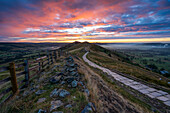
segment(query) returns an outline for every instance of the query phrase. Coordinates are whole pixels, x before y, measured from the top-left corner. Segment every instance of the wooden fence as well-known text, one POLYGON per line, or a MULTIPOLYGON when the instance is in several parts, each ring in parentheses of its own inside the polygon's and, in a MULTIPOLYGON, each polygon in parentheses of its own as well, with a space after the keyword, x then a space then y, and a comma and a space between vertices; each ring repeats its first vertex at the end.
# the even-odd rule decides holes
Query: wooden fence
POLYGON ((39 73, 48 66, 49 66, 58 60, 56 59, 60 57, 60 56, 64 56, 67 55, 67 52, 64 52, 59 49, 60 50, 50 51, 52 52, 47 52, 47 55, 41 57, 39 53, 39 57, 34 60, 24 60, 24 62, 17 64, 16 64, 13 62, 9 63, 9 66, 4 67, 0 67, 0 73, 5 72, 9 73, 10 75, 10 76, 2 80, 0 80, 0 98, 1 104, 5 102, 11 98, 13 96, 21 89, 28 86, 29 84, 30 79, 32 78, 39 73), (23 71, 17 72, 17 68, 19 71, 19 69, 23 71), (20 80, 17 80, 21 78, 24 78, 20 80), (11 86, 7 88, 6 88, 7 86, 11 86), (11 83, 11 85, 7 84, 10 83, 11 83), (5 87, 5 89, 3 88, 1 87, 5 87), (11 94, 8 93, 11 92, 11 94))

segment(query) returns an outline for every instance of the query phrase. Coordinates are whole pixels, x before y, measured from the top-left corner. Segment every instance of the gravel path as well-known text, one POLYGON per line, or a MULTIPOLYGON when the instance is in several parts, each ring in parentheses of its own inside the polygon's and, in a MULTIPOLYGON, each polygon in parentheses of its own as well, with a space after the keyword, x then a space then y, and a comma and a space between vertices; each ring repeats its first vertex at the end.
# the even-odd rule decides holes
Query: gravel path
POLYGON ((86 57, 89 52, 86 52, 83 56, 83 60, 89 64, 91 66, 95 68, 97 68, 101 70, 109 75, 112 75, 110 76, 114 77, 114 79, 130 87, 140 92, 145 95, 149 96, 151 98, 155 98, 163 102, 165 105, 170 106, 170 94, 168 94, 168 93, 161 90, 158 90, 154 88, 152 88, 139 82, 133 80, 122 76, 114 72, 113 72, 106 68, 100 66, 92 62, 86 58, 86 57))

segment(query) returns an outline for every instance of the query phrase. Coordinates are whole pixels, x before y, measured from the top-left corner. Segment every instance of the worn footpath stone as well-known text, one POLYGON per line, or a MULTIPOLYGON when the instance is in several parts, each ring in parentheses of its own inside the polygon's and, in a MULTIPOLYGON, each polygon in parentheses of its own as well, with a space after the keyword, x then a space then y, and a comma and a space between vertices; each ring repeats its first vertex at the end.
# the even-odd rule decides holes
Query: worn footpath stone
POLYGON ((61 76, 54 76, 56 77, 52 77, 50 80, 50 83, 55 84, 60 82, 61 78, 61 76))
POLYGON ((66 108, 71 108, 72 106, 73 105, 69 104, 64 107, 66 108))
POLYGON ((29 91, 24 91, 23 95, 24 97, 28 95, 29 93, 29 91))
POLYGON ((59 97, 63 97, 63 98, 71 94, 66 90, 62 89, 55 89, 51 92, 50 97, 51 97, 55 98, 59 96, 59 97))
POLYGON ((59 94, 59 96, 64 98, 65 97, 71 94, 66 90, 62 89, 59 94))
POLYGON ((59 90, 57 89, 55 89, 51 92, 50 97, 57 97, 59 94, 59 90))
POLYGON ((51 106, 50 111, 57 109, 59 107, 63 106, 63 102, 61 100, 57 100, 55 101, 51 101, 51 106))
POLYGON ((38 113, 47 113, 45 110, 40 109, 39 108, 38 113))
POLYGON ((41 103, 45 101, 47 99, 45 98, 40 98, 37 102, 37 103, 41 103))
POLYGON ((170 100, 163 103, 166 104, 164 105, 170 106, 170 100))
POLYGON ((88 89, 85 89, 84 91, 87 95, 88 97, 89 95, 90 94, 88 89))
POLYGON ((53 111, 55 112, 51 112, 54 113, 64 113, 61 111, 53 111))
POLYGON ((86 106, 81 113, 90 113, 94 111, 92 110, 96 110, 96 108, 94 104, 90 102, 86 105, 86 106))
POLYGON ((67 82, 63 81, 60 83, 62 85, 66 83, 67 82))
POLYGON ((45 90, 37 90, 39 91, 35 92, 36 95, 40 95, 44 93, 45 92, 47 91, 45 90))
POLYGON ((72 83, 70 82, 74 81, 74 78, 72 77, 67 77, 66 80, 67 78, 67 83, 72 83))
POLYGON ((163 102, 170 100, 165 96, 160 96, 162 97, 158 97, 156 98, 162 101, 165 101, 163 102))
POLYGON ((73 86, 71 87, 75 87, 73 88, 77 87, 77 83, 78 83, 75 79, 74 81, 72 81, 71 85, 73 86))

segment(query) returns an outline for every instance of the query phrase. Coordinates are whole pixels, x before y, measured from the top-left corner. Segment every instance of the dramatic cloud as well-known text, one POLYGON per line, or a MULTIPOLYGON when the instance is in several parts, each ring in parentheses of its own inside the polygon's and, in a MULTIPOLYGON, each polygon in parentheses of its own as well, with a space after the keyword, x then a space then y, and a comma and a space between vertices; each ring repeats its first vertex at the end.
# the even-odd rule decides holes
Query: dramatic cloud
POLYGON ((142 42, 139 40, 144 40, 149 42, 153 41, 158 42, 158 41, 169 42, 170 40, 170 0, 47 0, 0 0, 0 41, 3 42, 65 42, 78 41, 103 42, 138 42, 142 42))

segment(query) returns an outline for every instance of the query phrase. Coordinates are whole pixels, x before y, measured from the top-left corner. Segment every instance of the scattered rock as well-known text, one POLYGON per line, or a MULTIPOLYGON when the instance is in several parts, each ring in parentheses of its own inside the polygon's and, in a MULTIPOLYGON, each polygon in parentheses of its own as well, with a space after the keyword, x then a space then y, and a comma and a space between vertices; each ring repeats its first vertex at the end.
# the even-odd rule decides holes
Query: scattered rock
POLYGON ((51 92, 50 97, 57 97, 59 94, 59 90, 55 89, 51 92))
POLYGON ((61 84, 62 85, 66 83, 65 81, 62 81, 61 84))
POLYGON ((78 85, 83 87, 84 89, 85 87, 85 86, 81 80, 79 83, 78 81, 78 85))
POLYGON ((67 79, 67 83, 71 83, 74 79, 73 77, 68 77, 67 79))
POLYGON ((57 100, 55 101, 51 101, 51 106, 50 111, 51 111, 58 108, 59 107, 63 106, 63 102, 61 100, 57 100))
POLYGON ((57 66, 56 64, 51 70, 53 71, 54 70, 58 67, 57 66))
POLYGON ((29 91, 24 91, 23 95, 24 97, 28 95, 29 93, 29 91))
POLYGON ((74 81, 72 81, 71 85, 73 86, 71 87, 75 87, 73 88, 77 87, 77 83, 78 83, 75 79, 74 81))
POLYGON ((34 89, 38 89, 40 86, 38 85, 34 87, 36 88, 34 89))
POLYGON ((64 73, 60 72, 62 73, 58 73, 57 76, 64 76, 64 73))
POLYGON ((84 91, 87 95, 88 97, 89 95, 89 91, 90 90, 86 89, 84 91))
POLYGON ((54 113, 64 113, 61 111, 53 111, 55 112, 51 112, 54 113))
POLYGON ((92 113, 90 112, 96 111, 96 108, 94 104, 90 102, 89 102, 86 107, 85 107, 81 113, 92 113))
POLYGON ((54 76, 56 77, 52 77, 50 80, 50 83, 55 84, 60 82, 61 76, 54 76))
POLYGON ((62 89, 59 94, 59 96, 64 98, 65 97, 68 95, 70 95, 70 93, 66 90, 62 89))
POLYGON ((31 83, 30 86, 34 86, 34 83, 31 83))
POLYGON ((45 90, 37 90, 39 91, 35 92, 36 95, 40 95, 45 92, 47 91, 45 90))
POLYGON ((45 101, 47 99, 45 98, 39 98, 39 101, 38 99, 37 103, 41 103, 45 101))
POLYGON ((67 95, 71 95, 70 94, 67 90, 61 89, 55 89, 51 92, 50 97, 57 97, 57 96, 65 98, 63 97, 66 97, 67 95))
POLYGON ((39 108, 38 113, 46 113, 46 111, 41 109, 40 110, 39 108))
POLYGON ((76 70, 77 69, 73 67, 70 67, 69 66, 68 71, 72 72, 76 70))
POLYGON ((74 71, 72 72, 70 72, 70 76, 74 76, 78 73, 74 71))
POLYGON ((66 108, 71 108, 72 106, 73 105, 69 104, 64 107, 66 108))

